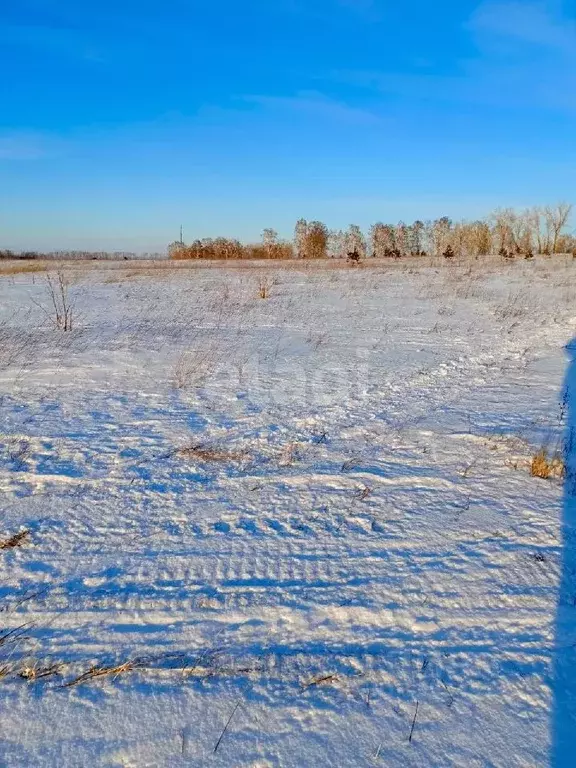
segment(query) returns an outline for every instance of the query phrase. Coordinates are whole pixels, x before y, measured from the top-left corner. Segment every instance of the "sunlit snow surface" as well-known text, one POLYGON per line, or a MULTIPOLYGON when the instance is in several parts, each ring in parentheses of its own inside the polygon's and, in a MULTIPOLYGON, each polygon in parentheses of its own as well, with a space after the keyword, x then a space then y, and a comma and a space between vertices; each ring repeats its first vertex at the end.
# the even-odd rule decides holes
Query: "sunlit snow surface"
POLYGON ((0 550, 0 764, 10 766, 496 766, 551 766, 555 687, 554 652, 564 542, 560 533, 569 482, 530 476, 530 461, 540 447, 560 444, 570 405, 563 395, 569 360, 564 347, 576 334, 576 260, 454 265, 406 262, 348 268, 324 265, 149 268, 113 264, 68 266, 76 327, 68 334, 51 323, 51 306, 42 272, 0 277, 0 538, 28 531, 20 546, 0 550), (120 666, 120 671, 77 679, 94 667, 101 671, 120 666), (260 280, 269 282, 270 298, 259 299, 260 280))

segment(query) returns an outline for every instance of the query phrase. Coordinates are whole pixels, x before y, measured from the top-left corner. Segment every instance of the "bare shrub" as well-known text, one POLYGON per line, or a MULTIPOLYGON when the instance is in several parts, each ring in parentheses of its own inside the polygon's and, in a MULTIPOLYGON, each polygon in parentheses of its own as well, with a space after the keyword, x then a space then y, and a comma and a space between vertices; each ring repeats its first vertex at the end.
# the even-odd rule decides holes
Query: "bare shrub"
POLYGON ((54 317, 57 328, 64 331, 71 331, 73 327, 74 306, 69 294, 69 282, 62 269, 58 270, 55 275, 47 274, 46 279, 48 288, 54 311, 54 317))
POLYGON ((174 367, 173 377, 174 385, 177 389, 184 389, 193 386, 201 386, 209 375, 215 370, 218 364, 217 353, 216 349, 210 345, 204 347, 199 345, 194 348, 183 351, 178 358, 174 367))
POLYGON ((29 332, 3 322, 0 326, 0 371, 7 369, 16 363, 23 360, 26 356, 30 354, 33 341, 32 334, 29 332))
POLYGON ((70 281, 62 269, 57 269, 55 273, 48 273, 45 278, 46 284, 46 290, 50 304, 50 309, 48 309, 42 304, 33 300, 36 305, 42 310, 51 321, 55 323, 57 329, 64 331, 70 331, 73 329, 74 311, 74 302, 69 290, 70 286, 70 281))
POLYGON ((505 301, 498 305, 494 311, 495 316, 501 321, 509 319, 519 319, 530 313, 530 296, 524 291, 519 291, 515 293, 510 293, 505 301))

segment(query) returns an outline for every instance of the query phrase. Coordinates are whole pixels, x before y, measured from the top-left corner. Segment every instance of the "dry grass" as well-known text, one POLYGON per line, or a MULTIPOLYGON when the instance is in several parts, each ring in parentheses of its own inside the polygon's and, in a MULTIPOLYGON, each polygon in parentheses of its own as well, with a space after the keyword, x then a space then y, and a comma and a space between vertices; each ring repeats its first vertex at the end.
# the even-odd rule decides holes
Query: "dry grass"
POLYGON ((272 283, 270 279, 267 275, 260 276, 258 287, 258 295, 260 299, 266 299, 270 297, 271 285, 272 283))
MULTIPOLYGON (((119 269, 116 273, 111 275, 104 280, 105 284, 119 283, 137 277, 151 277, 158 278, 158 270, 154 270, 148 266, 148 268, 136 269, 131 269, 124 271, 119 269)), ((169 272, 164 272, 161 276, 171 277, 173 273, 169 272)))
POLYGON ((301 445, 297 442, 290 442, 282 448, 278 460, 279 466, 284 467, 290 466, 292 465, 301 458, 301 445))
MULTIPOLYGON (((32 626, 29 622, 13 628, 0 631, 0 647, 15 645, 27 639, 25 632, 32 626)), ((7 674, 10 669, 7 664, 3 669, 3 675, 7 674)))
POLYGON ((65 684, 64 687, 69 687, 87 682, 99 677, 108 676, 113 676, 115 677, 120 674, 131 671, 138 666, 136 661, 129 661, 120 665, 108 667, 101 667, 93 666, 87 671, 65 684))
POLYGON ((565 466, 564 461, 560 452, 549 454, 547 449, 543 448, 533 456, 530 467, 530 474, 534 477, 545 479, 562 478, 565 476, 565 466))
POLYGON ((26 530, 22 530, 8 538, 0 541, 0 550, 4 550, 9 549, 20 547, 25 540, 29 537, 31 531, 24 529, 26 530))
POLYGON ((42 666, 36 663, 28 663, 19 672, 20 677, 30 682, 34 682, 43 678, 59 674, 61 670, 61 665, 57 663, 47 666, 42 666))
POLYGON ((208 447, 198 444, 183 447, 177 450, 177 454, 182 457, 210 463, 213 462, 230 462, 245 461, 251 458, 247 452, 241 451, 230 451, 208 447))
POLYGON ((46 271, 46 266, 42 264, 15 264, 13 265, 0 267, 0 276, 10 276, 20 274, 44 272, 46 271))
POLYGON ((367 486, 363 486, 356 489, 354 495, 357 500, 363 501, 367 499, 373 492, 373 488, 367 486))
POLYGON ((516 292, 510 292, 505 300, 495 308, 494 313, 498 320, 503 321, 511 319, 516 320, 521 319, 530 313, 537 302, 535 297, 525 290, 519 290, 516 292))
POLYGON ((328 334, 325 332, 321 332, 310 329, 307 334, 306 341, 314 350, 318 350, 321 346, 325 344, 328 338, 328 334))
POLYGON ((306 683, 303 684, 301 688, 302 692, 312 687, 325 685, 337 682, 339 678, 334 673, 314 678, 306 683))

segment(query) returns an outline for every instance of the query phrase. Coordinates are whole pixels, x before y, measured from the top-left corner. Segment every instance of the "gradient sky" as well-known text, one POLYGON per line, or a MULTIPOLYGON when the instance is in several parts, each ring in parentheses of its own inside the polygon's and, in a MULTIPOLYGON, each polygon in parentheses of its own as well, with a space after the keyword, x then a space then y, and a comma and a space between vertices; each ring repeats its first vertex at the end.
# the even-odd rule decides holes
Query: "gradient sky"
POLYGON ((220 234, 255 240, 266 225, 290 237, 296 217, 320 218, 332 227, 448 215, 454 218, 481 216, 497 205, 521 206, 576 198, 576 1, 420 0, 141 0, 0 0, 0 247, 155 250, 176 237, 182 222, 186 239, 220 234))

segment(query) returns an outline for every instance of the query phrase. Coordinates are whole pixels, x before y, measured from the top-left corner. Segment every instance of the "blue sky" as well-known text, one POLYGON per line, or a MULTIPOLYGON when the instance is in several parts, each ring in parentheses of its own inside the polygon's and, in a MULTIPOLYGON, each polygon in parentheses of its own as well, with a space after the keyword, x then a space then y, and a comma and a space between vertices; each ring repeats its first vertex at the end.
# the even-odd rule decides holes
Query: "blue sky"
POLYGON ((382 0, 219 0, 0 0, 0 247, 157 249, 175 237, 182 222, 187 239, 220 234, 255 240, 266 225, 290 236, 296 217, 321 218, 331 227, 448 215, 455 218, 481 216, 497 205, 520 206, 576 198, 576 1, 459 0, 386 2, 382 0))

